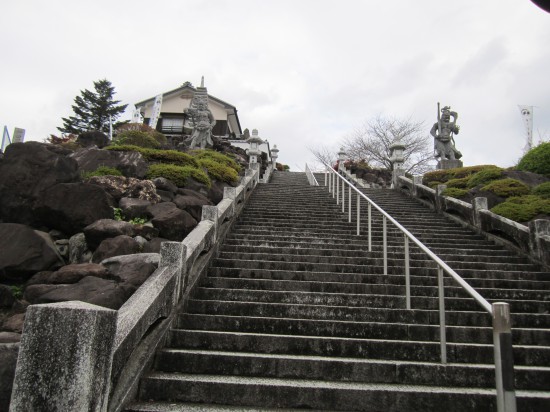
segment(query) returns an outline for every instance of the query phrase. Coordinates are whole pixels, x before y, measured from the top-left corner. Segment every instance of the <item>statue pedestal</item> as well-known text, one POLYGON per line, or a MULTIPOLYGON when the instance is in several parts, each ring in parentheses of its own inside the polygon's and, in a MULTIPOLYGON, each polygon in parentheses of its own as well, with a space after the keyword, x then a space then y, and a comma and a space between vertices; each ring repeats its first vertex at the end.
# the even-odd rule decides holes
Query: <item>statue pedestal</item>
POLYGON ((441 159, 437 164, 437 169, 443 170, 455 168, 459 168, 463 167, 463 162, 459 160, 458 160, 441 159))

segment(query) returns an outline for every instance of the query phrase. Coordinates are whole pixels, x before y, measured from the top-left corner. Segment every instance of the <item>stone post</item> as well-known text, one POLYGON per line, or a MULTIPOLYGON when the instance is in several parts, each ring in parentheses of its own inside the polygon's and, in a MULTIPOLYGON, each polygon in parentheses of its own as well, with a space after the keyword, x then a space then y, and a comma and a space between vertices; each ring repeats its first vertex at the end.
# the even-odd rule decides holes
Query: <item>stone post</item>
POLYGON ((271 149, 271 154, 273 169, 276 170, 276 161, 278 157, 279 150, 277 147, 277 145, 273 145, 275 146, 271 149))
POLYGON ((186 245, 180 242, 167 242, 169 241, 161 243, 159 267, 174 266, 177 271, 177 277, 176 286, 172 302, 173 309, 178 303, 185 287, 186 275, 187 275, 186 271, 187 249, 186 245))
POLYGON ((206 205, 202 207, 202 212, 201 221, 210 221, 214 223, 215 235, 215 239, 217 239, 218 231, 218 210, 217 206, 210 206, 206 205))
POLYGON ((231 205, 231 217, 234 216, 236 207, 236 202, 235 200, 237 196, 237 191, 235 187, 224 187, 224 190, 223 199, 228 199, 232 200, 231 205))
POLYGON ((482 230, 481 214, 480 213, 481 210, 488 210, 488 202, 486 197, 477 197, 472 200, 473 215, 473 219, 474 227, 475 225, 478 229, 482 230))
POLYGON ((418 197, 418 193, 417 186, 422 185, 423 177, 422 175, 415 175, 417 176, 413 176, 412 183, 413 181, 413 187, 412 194, 414 197, 418 197))
POLYGON ((435 206, 438 212, 443 210, 443 204, 442 193, 447 187, 447 185, 442 184, 438 184, 436 188, 436 193, 435 206))
POLYGON ((545 265, 550 266, 550 221, 542 219, 536 219, 536 220, 529 222, 530 236, 530 244, 535 256, 545 265))
POLYGON ((338 153, 338 172, 340 172, 345 169, 345 165, 344 164, 346 159, 347 153, 345 152, 343 147, 341 147, 339 152, 338 153))
POLYGON ((10 411, 107 411, 110 388, 110 379, 113 357, 117 318, 117 311, 77 301, 49 304, 31 305, 27 310, 11 399, 10 411))

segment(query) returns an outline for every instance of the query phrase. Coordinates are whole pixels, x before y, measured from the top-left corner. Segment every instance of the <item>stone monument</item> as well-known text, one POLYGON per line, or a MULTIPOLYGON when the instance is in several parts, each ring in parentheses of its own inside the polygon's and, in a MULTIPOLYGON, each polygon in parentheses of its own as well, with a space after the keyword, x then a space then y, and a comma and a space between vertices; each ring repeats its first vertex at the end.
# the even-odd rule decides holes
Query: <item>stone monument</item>
POLYGON ((461 167, 463 166, 462 162, 459 160, 462 156, 461 152, 456 149, 453 135, 459 133, 459 126, 455 124, 458 117, 456 111, 451 111, 450 106, 445 106, 440 111, 440 105, 438 102, 438 121, 433 126, 430 133, 434 138, 434 154, 438 162, 437 169, 447 169, 461 167))
POLYGON ((187 115, 190 120, 193 129, 190 146, 191 149, 198 148, 203 149, 213 147, 212 134, 212 128, 215 126, 216 122, 212 113, 208 106, 208 98, 207 89, 204 85, 204 77, 201 78, 201 87, 198 87, 193 97, 189 108, 185 109, 184 113, 187 115))

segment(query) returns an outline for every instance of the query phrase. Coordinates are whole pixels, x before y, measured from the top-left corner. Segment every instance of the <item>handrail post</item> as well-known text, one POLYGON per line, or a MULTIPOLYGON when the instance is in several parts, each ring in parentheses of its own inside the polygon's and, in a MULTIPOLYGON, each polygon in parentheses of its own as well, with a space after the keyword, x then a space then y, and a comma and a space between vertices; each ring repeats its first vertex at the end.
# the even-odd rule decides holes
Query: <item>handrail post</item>
POLYGON ((369 201, 368 206, 368 249, 370 253, 372 250, 372 238, 371 234, 372 218, 371 208, 371 204, 369 201))
POLYGON ((440 266, 438 266, 438 284, 439 306, 440 334, 441 363, 446 364, 447 362, 446 334, 445 308, 444 297, 444 289, 443 268, 440 266))
POLYGON ((411 309, 411 303, 410 280, 410 273, 409 250, 409 238, 404 234, 404 249, 405 271, 405 276, 406 298, 406 309, 409 310, 411 309))
MULTIPOLYGON (((348 186, 349 191, 348 200, 348 214, 349 214, 348 218, 348 222, 351 223, 352 215, 352 194, 351 185, 348 186)), ((357 196, 359 196, 358 194, 357 196)))
POLYGON ((388 271, 387 250, 387 227, 386 216, 383 216, 383 250, 384 270, 384 275, 388 275, 388 271))
POLYGON ((339 186, 339 181, 340 179, 336 176, 335 175, 336 183, 336 202, 338 206, 339 204, 339 195, 340 191, 339 186))
POLYGON ((324 185, 327 186, 328 171, 326 169, 325 171, 324 178, 325 178, 324 183, 325 181, 324 185))
POLYGON ((500 412, 516 412, 516 401, 514 385, 514 369, 512 347, 511 322, 509 304, 501 302, 492 303, 493 313, 493 332, 496 386, 497 392, 497 410, 500 412))
POLYGON ((360 197, 358 193, 357 198, 357 236, 361 235, 360 234, 360 197))
POLYGON ((342 213, 345 213, 345 183, 346 182, 342 181, 342 213))

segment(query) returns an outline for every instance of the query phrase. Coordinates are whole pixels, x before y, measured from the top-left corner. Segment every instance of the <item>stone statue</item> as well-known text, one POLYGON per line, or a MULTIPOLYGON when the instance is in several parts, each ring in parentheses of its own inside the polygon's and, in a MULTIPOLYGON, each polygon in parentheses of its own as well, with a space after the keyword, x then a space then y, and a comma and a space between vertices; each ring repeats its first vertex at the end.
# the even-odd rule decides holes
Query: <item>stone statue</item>
POLYGON ((184 111, 190 120, 193 127, 191 138, 190 148, 193 149, 199 147, 202 149, 213 146, 212 135, 212 128, 215 126, 216 122, 212 113, 208 106, 208 96, 206 88, 204 85, 204 77, 201 82, 201 87, 198 87, 196 92, 191 102, 190 107, 184 111))
POLYGON ((462 156, 461 152, 456 149, 453 134, 459 134, 459 127, 456 122, 458 116, 456 112, 450 110, 450 106, 445 106, 441 111, 441 117, 439 111, 439 102, 438 104, 438 121, 433 126, 430 133, 434 138, 434 145, 435 157, 441 160, 452 160, 452 161, 460 159, 462 156))

